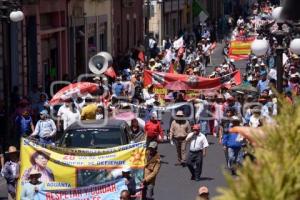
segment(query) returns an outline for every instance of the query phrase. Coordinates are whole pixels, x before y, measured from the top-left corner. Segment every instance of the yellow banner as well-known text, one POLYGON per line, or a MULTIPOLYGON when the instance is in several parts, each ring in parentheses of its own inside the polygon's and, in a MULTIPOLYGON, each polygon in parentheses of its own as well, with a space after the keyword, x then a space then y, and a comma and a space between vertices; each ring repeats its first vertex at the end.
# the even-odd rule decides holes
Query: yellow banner
POLYGON ((236 49, 242 49, 247 48, 251 49, 251 46, 252 42, 231 42, 231 48, 236 49))
POLYGON ((249 55, 251 53, 251 49, 243 49, 245 50, 237 49, 233 49, 231 53, 231 55, 249 55))
POLYGON ((154 93, 160 95, 167 95, 167 89, 165 88, 154 88, 154 93))
POLYGON ((145 142, 136 143, 107 149, 68 149, 49 146, 45 147, 41 146, 34 142, 23 138, 21 148, 21 159, 20 178, 17 189, 17 199, 23 199, 20 197, 26 193, 23 191, 28 189, 28 182, 31 175, 38 172, 40 175, 39 181, 43 184, 43 189, 47 190, 68 189, 106 183, 107 182, 113 181, 121 177, 123 168, 130 169, 135 179, 137 185, 141 185, 144 176, 143 171, 145 164, 145 142))

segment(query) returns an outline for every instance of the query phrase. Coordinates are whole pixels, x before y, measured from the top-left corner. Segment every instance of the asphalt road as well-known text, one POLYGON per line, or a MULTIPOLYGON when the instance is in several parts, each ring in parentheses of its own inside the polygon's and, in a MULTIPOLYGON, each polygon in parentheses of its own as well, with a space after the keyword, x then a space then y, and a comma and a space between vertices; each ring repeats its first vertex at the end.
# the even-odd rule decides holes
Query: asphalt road
MULTIPOLYGON (((179 167, 174 165, 177 161, 176 155, 176 151, 175 147, 168 144, 161 144, 159 148, 159 152, 163 155, 162 161, 162 165, 157 181, 155 189, 155 199, 160 200, 194 200, 198 191, 199 187, 204 185, 208 187, 212 198, 218 194, 217 188, 222 187, 226 187, 226 182, 223 174, 225 171, 225 160, 224 153, 222 147, 213 136, 207 136, 210 143, 207 156, 204 159, 203 165, 202 178, 200 182, 196 182, 189 179, 191 176, 187 168, 179 167)), ((215 49, 211 58, 211 63, 207 69, 207 73, 210 74, 214 68, 224 61, 224 57, 222 53, 223 49, 223 44, 218 44, 216 49, 215 49)), ((245 71, 246 65, 246 61, 236 61, 235 64, 237 68, 241 70, 241 74, 245 71)))
MULTIPOLYGON (((161 144, 159 148, 159 152, 164 156, 162 160, 162 166, 160 170, 155 189, 155 196, 157 200, 194 200, 196 195, 199 187, 205 184, 209 189, 211 197, 217 195, 217 188, 219 187, 226 186, 226 183, 223 174, 225 164, 225 160, 223 151, 221 146, 217 143, 216 139, 212 136, 207 136, 210 143, 210 147, 208 148, 208 152, 207 157, 204 158, 202 176, 202 178, 200 182, 191 181, 189 172, 187 168, 179 167, 174 166, 176 159, 176 152, 175 147, 168 144, 161 144)), ((223 62, 222 48, 224 47, 219 43, 212 56, 211 64, 207 71, 209 73, 211 73, 215 66, 216 66, 223 62)), ((7 194, 6 183, 3 177, 0 177, 0 200, 7 199, 7 194)), ((246 61, 240 61, 236 63, 237 68, 244 72, 245 66, 246 61)))
POLYGON ((199 187, 204 185, 208 187, 212 198, 214 196, 217 194, 217 188, 221 186, 226 186, 226 183, 223 174, 225 167, 225 159, 224 154, 222 148, 214 137, 209 135, 208 138, 210 145, 208 149, 207 155, 203 161, 203 168, 200 182, 190 180, 191 175, 187 167, 175 166, 174 164, 177 162, 175 145, 174 147, 169 144, 161 144, 159 147, 159 151, 163 157, 162 159, 162 163, 158 178, 157 179, 155 190, 155 199, 160 200, 194 200, 197 193, 199 187))

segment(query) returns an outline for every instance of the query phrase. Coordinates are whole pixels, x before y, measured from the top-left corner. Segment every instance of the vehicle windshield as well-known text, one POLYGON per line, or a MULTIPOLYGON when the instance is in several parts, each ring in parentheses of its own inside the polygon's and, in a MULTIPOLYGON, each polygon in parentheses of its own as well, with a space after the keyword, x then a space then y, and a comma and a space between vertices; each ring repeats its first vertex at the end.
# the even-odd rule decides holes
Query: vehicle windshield
POLYGON ((107 129, 103 128, 105 129, 93 129, 75 130, 71 130, 66 133, 63 139, 62 146, 68 148, 107 148, 122 145, 122 142, 121 133, 119 129, 107 129))

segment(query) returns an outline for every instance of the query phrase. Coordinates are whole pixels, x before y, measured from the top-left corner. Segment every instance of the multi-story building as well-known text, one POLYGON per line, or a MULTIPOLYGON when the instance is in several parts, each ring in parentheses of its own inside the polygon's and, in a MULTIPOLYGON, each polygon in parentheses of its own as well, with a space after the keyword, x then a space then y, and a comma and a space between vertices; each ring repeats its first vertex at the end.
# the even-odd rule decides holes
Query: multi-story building
POLYGON ((223 7, 223 0, 144 0, 144 7, 145 21, 149 29, 145 28, 147 34, 152 36, 158 40, 160 45, 162 44, 162 40, 167 37, 173 38, 184 31, 192 31, 193 25, 199 24, 199 13, 192 13, 198 11, 204 11, 207 16, 212 20, 216 20, 223 15, 224 11, 223 7), (196 5, 198 8, 194 8, 196 5))
POLYGON ((26 71, 25 77, 29 77, 27 81, 29 88, 35 85, 43 85, 46 90, 50 88, 50 85, 53 80, 61 80, 68 71, 69 70, 67 56, 68 49, 67 40, 67 2, 60 0, 47 0, 33 1, 31 0, 23 5, 23 11, 25 15, 25 18, 23 22, 22 34, 23 46, 22 52, 23 58, 23 64, 22 68, 27 70, 26 71))
POLYGON ((112 7, 112 0, 70 0, 68 3, 68 17, 69 21, 68 25, 69 29, 69 62, 71 66, 74 66, 70 71, 73 77, 83 73, 88 72, 88 60, 98 52, 105 51, 112 52, 112 35, 111 37, 112 17, 111 13, 112 7))
POLYGON ((18 86, 20 95, 27 95, 33 86, 42 85, 46 92, 49 92, 51 81, 58 80, 71 79, 80 74, 88 72, 88 60, 99 51, 107 51, 113 55, 113 57, 126 54, 126 52, 144 40, 143 1, 139 0, 22 0, 22 7, 25 17, 23 21, 18 23, 13 23, 1 22, 0 31, 0 100, 11 93, 14 86, 18 86))
POLYGON ((114 56, 118 56, 126 54, 130 49, 135 47, 139 43, 141 43, 144 39, 144 31, 143 8, 143 0, 112 0, 112 47, 113 45, 112 54, 114 56))

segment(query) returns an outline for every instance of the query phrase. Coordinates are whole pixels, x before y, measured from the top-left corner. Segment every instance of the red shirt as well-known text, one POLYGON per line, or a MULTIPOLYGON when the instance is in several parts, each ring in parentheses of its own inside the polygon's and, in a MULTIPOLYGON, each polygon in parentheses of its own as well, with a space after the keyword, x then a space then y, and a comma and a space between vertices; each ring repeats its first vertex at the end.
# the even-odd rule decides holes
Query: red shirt
POLYGON ((163 139, 163 130, 162 130, 160 121, 154 120, 156 121, 149 120, 145 125, 145 132, 147 137, 150 138, 156 138, 160 135, 163 139))

